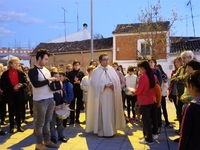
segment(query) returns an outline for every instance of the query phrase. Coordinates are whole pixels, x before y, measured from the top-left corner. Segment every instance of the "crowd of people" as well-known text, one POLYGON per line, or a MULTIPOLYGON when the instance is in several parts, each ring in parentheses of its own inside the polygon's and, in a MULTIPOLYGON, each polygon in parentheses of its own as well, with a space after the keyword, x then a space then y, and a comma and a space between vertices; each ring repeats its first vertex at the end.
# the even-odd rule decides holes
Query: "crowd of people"
MULTIPOLYGON (((10 128, 9 133, 15 133, 15 124, 17 127, 17 132, 25 132, 20 123, 27 123, 26 118, 26 108, 29 103, 30 114, 33 118, 33 127, 36 140, 36 150, 45 150, 49 147, 58 148, 57 141, 68 142, 63 134, 64 128, 68 125, 86 123, 85 131, 94 133, 99 137, 112 137, 116 134, 118 129, 125 127, 127 123, 134 121, 139 123, 141 120, 142 126, 143 134, 139 139, 139 143, 144 144, 153 144, 154 140, 158 139, 162 126, 173 129, 173 125, 169 122, 166 104, 166 100, 170 100, 174 104, 176 111, 176 117, 174 121, 179 121, 179 129, 177 132, 181 137, 173 141, 179 142, 178 147, 181 150, 194 149, 200 149, 200 144, 198 140, 200 136, 199 130, 200 116, 200 63, 194 59, 194 55, 192 51, 183 51, 180 56, 174 59, 174 66, 175 70, 173 70, 170 79, 160 65, 153 57, 138 62, 137 66, 128 66, 127 73, 124 72, 123 67, 116 62, 110 64, 108 55, 104 53, 99 56, 99 62, 93 60, 88 64, 89 66, 86 73, 80 70, 82 63, 78 60, 74 60, 73 64, 68 64, 66 68, 66 72, 62 71, 55 67, 50 68, 46 68, 50 54, 47 50, 41 49, 36 54, 36 64, 31 68, 20 66, 20 60, 16 57, 10 59, 7 63, 6 71, 1 63, 0 66, 0 113, 1 125, 6 125, 5 119, 7 114, 6 109, 8 105, 8 115, 10 128), (58 116, 56 112, 65 109, 70 110, 69 117, 62 116, 58 116), (81 110, 85 110, 85 122, 80 122, 79 118, 81 110), (136 105, 140 110, 136 113, 136 105), (162 120, 162 113, 164 117, 164 123, 162 120)), ((0 135, 5 135, 5 132, 0 128, 0 135)))

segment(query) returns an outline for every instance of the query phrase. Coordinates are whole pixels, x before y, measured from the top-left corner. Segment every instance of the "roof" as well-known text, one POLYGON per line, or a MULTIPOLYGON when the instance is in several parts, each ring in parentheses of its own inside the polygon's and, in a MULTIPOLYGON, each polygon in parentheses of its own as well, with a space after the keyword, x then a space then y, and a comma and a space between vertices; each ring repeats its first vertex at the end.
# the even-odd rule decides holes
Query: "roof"
POLYGON ((13 57, 17 57, 21 60, 30 60, 30 56, 14 55, 10 54, 6 54, 6 55, 0 58, 0 60, 8 60, 8 59, 13 57))
MULTIPOLYGON (((91 40, 85 40, 83 41, 68 42, 56 43, 40 43, 34 50, 31 54, 35 54, 39 49, 46 49, 51 53, 67 52, 84 51, 89 51, 91 48, 91 40)), ((94 49, 94 50, 109 49, 113 47, 113 38, 111 37, 109 38, 96 39, 93 41, 94 49)))
POLYGON ((184 38, 178 37, 170 37, 170 39, 180 38, 179 42, 177 42, 171 43, 170 49, 170 53, 181 52, 185 50, 198 51, 200 51, 200 37, 182 37, 184 38))
POLYGON ((118 24, 115 30, 112 32, 113 34, 118 33, 132 33, 145 32, 160 31, 168 31, 170 27, 170 22, 168 21, 162 21, 164 22, 160 22, 146 23, 142 23, 126 24, 118 24))
POLYGON ((51 40, 46 42, 47 43, 59 43, 64 42, 68 41, 66 42, 80 41, 84 40, 91 39, 91 35, 88 31, 87 28, 84 28, 84 29, 78 32, 71 34, 70 34, 65 37, 65 36, 51 40))

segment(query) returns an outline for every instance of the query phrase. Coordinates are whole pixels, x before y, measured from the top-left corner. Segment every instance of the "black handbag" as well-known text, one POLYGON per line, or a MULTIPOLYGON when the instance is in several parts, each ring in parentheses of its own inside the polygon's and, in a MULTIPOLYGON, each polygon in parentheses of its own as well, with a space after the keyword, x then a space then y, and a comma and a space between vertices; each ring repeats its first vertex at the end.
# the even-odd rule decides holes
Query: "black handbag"
POLYGON ((150 87, 147 92, 145 94, 142 99, 141 104, 138 104, 138 102, 135 103, 134 110, 136 115, 140 115, 141 114, 140 110, 140 106, 141 106, 145 98, 150 90, 150 87))
POLYGON ((52 81, 49 85, 50 89, 53 91, 61 90, 62 86, 61 88, 61 85, 60 81, 52 81))

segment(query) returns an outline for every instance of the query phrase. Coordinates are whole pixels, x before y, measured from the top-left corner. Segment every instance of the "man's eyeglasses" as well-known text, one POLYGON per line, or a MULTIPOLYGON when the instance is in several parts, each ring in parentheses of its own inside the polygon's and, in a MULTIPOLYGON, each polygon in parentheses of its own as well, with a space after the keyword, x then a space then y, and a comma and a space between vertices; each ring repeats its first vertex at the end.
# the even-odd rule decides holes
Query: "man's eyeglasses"
POLYGON ((102 61, 109 61, 109 59, 102 59, 102 61))

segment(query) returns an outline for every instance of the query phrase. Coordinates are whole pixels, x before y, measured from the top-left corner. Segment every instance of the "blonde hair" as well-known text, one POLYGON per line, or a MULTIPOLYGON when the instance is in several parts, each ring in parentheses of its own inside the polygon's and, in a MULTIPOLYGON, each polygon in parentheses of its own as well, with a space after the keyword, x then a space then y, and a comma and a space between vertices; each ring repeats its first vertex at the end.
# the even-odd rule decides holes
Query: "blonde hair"
POLYGON ((87 71, 88 73, 96 68, 95 66, 91 65, 87 68, 87 71))
POLYGON ((7 69, 11 69, 11 64, 16 61, 16 62, 20 63, 20 59, 17 57, 12 57, 14 58, 10 58, 7 63, 7 69))
POLYGON ((0 76, 3 74, 4 70, 4 68, 2 67, 4 67, 2 63, 0 63, 0 68, 1 68, 0 72, 0 76))
POLYGON ((58 69, 55 67, 51 67, 50 72, 58 72, 58 69))

